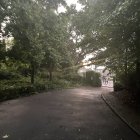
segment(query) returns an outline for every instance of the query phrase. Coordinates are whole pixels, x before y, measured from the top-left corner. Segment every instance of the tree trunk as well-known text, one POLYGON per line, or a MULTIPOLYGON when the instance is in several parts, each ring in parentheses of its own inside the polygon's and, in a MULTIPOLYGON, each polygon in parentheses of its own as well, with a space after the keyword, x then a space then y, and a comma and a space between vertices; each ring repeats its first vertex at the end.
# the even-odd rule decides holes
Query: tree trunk
POLYGON ((124 62, 125 60, 124 65, 124 74, 125 75, 124 79, 125 77, 124 82, 126 90, 128 87, 128 55, 127 57, 128 49, 126 45, 125 50, 125 55, 124 53, 125 57, 123 58, 125 58, 124 62))
POLYGON ((128 49, 126 45, 125 52, 125 62, 124 66, 126 79, 127 79, 128 73, 128 55, 127 57, 128 49))
POLYGON ((53 78, 52 72, 53 71, 49 71, 49 80, 52 81, 52 76, 53 78))
POLYGON ((138 94, 140 91, 140 40, 139 39, 140 35, 140 31, 137 31, 136 34, 137 38, 136 43, 136 60, 137 58, 136 63, 136 87, 137 89, 136 88, 138 94))
POLYGON ((33 63, 31 63, 31 84, 34 84, 35 72, 35 67, 33 63))

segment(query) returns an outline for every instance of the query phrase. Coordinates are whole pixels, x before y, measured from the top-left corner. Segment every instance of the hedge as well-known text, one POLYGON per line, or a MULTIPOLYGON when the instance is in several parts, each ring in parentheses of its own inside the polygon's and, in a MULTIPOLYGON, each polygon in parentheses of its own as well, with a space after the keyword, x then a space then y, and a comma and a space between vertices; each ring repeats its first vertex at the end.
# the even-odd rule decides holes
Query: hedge
POLYGON ((30 95, 34 93, 35 93, 35 87, 31 85, 27 85, 29 86, 11 86, 7 88, 7 87, 0 90, 0 101, 12 99, 17 98, 21 96, 25 96, 30 95))
POLYGON ((92 71, 88 71, 86 72, 86 76, 85 80, 86 84, 90 85, 94 87, 101 87, 101 84, 100 73, 99 73, 92 71))

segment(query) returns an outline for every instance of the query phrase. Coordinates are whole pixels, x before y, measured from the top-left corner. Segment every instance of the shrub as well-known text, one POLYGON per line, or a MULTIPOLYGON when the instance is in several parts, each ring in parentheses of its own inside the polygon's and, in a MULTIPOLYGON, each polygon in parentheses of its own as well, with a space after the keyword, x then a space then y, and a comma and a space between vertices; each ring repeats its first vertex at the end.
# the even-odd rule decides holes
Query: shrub
POLYGON ((37 82, 33 85, 31 85, 29 80, 27 76, 26 78, 23 77, 19 79, 1 80, 0 83, 0 101, 4 101, 5 100, 17 98, 23 96, 27 96, 32 94, 36 92, 47 91, 51 89, 55 89, 68 88, 73 86, 74 85, 72 81, 63 79, 56 79, 53 81, 46 81, 46 79, 40 79, 38 76, 36 80, 37 82))
POLYGON ((71 86, 71 82, 63 79, 58 79, 56 80, 55 78, 55 81, 48 81, 47 84, 47 88, 50 89, 54 89, 67 88, 71 86))
POLYGON ((116 84, 118 85, 116 86, 120 86, 117 84, 121 84, 119 85, 121 86, 125 89, 128 90, 133 93, 138 93, 139 95, 140 89, 140 80, 139 75, 137 75, 136 71, 131 71, 133 72, 129 72, 127 75, 127 76, 124 74, 122 74, 120 75, 116 84))
POLYGON ((123 85, 119 82, 115 82, 114 85, 114 91, 120 91, 124 89, 123 85))
POLYGON ((131 72, 133 73, 129 73, 128 76, 127 81, 127 85, 130 91, 134 92, 139 94, 140 92, 140 81, 139 74, 138 76, 136 72, 131 72))
POLYGON ((4 88, 3 87, 0 91, 0 101, 11 99, 17 98, 17 97, 30 95, 34 93, 35 91, 35 87, 31 85, 25 86, 26 85, 22 86, 9 86, 8 88, 8 86, 4 88))
POLYGON ((96 87, 101 87, 101 83, 100 74, 96 72, 92 71, 88 71, 86 72, 86 76, 85 80, 86 84, 96 87))
POLYGON ((21 77, 17 74, 12 72, 4 71, 0 71, 0 80, 8 80, 15 79, 21 77))
POLYGON ((64 79, 68 81, 70 81, 74 83, 81 83, 82 81, 82 77, 81 77, 76 73, 69 73, 71 74, 67 74, 63 76, 63 80, 64 79))
POLYGON ((36 91, 40 92, 41 91, 47 90, 48 89, 46 84, 44 83, 36 83, 34 86, 36 91))

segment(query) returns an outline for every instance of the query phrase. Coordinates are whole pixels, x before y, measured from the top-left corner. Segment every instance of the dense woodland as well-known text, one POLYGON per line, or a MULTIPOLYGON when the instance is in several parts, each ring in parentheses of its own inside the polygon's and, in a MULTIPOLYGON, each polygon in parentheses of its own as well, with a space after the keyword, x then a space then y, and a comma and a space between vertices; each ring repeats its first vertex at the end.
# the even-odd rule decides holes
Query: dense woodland
MULTIPOLYGON (((75 5, 68 6, 64 0, 1 0, 0 3, 0 67, 0 78, 1 88, 4 92, 1 96, 3 98, 6 89, 8 93, 8 87, 21 91, 27 92, 27 90, 33 90, 35 84, 40 89, 48 85, 53 87, 57 85, 63 86, 76 85, 76 81, 80 82, 83 81, 77 74, 77 70, 83 65, 82 61, 87 54, 93 54, 93 57, 89 60, 91 64, 100 65, 105 65, 110 72, 114 73, 116 85, 128 90, 138 96, 140 96, 140 21, 140 0, 81 0, 77 1, 82 5, 82 10, 77 11, 75 5), (60 6, 65 8, 66 12, 59 13, 58 9, 60 6), (19 89, 21 86, 25 88, 19 89), (26 87, 30 85, 30 87, 26 87)), ((10 93, 6 95, 9 96, 10 93)))

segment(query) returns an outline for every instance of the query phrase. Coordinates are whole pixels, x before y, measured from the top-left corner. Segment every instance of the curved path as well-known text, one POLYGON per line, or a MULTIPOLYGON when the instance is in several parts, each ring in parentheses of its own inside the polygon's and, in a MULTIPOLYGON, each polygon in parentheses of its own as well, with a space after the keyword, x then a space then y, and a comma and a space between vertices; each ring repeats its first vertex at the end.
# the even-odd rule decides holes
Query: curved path
POLYGON ((28 97, 18 99, 4 102, 0 104, 0 139, 19 140, 140 140, 140 138, 125 124, 111 111, 101 98, 100 96, 102 92, 107 92, 107 90, 102 88, 95 88, 85 87, 81 88, 62 90, 54 91, 35 95, 28 97))

